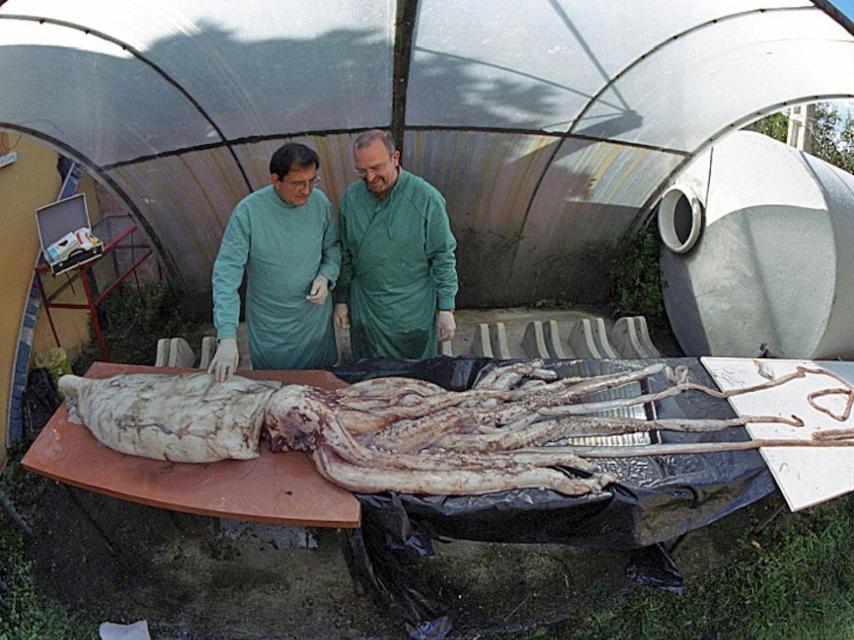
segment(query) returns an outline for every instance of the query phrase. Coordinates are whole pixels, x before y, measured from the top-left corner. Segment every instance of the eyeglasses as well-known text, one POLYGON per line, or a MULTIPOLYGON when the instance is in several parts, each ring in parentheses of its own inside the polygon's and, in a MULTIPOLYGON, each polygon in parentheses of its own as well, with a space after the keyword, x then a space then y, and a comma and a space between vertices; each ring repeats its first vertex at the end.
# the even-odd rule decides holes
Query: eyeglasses
POLYGON ((314 178, 309 180, 298 180, 284 181, 287 186, 294 188, 300 188, 305 187, 310 188, 314 187, 321 182, 319 177, 314 178))
POLYGON ((392 161, 391 156, 389 159, 379 164, 370 167, 366 169, 355 169, 355 172, 359 177, 364 178, 368 175, 369 172, 376 174, 382 172, 392 161))

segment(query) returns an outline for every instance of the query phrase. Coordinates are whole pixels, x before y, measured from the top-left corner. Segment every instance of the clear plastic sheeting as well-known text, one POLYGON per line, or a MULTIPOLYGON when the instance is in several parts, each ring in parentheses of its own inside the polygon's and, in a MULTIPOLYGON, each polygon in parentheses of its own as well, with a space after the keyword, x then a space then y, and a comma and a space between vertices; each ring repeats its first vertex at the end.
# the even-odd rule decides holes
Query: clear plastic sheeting
MULTIPOLYGON (((675 3, 671 0, 609 0, 606 11, 599 2, 550 1, 533 4, 509 0, 490 1, 486 12, 483 3, 472 0, 425 0, 420 2, 408 90, 407 125, 464 125, 482 127, 510 127, 551 131, 567 131, 587 103, 626 66, 678 33, 726 15, 759 9, 813 6, 808 1, 752 2, 741 0, 675 3)), ((612 128, 630 124, 635 107, 615 90, 599 99, 612 128)), ((583 122, 597 122, 601 115, 583 122)))
POLYGON ((7 89, 0 93, 0 120, 37 132, 77 150, 93 162, 103 165, 205 141, 219 140, 212 127, 183 95, 146 64, 127 55, 120 47, 96 36, 53 24, 14 20, 0 20, 0 84, 7 89))
POLYGON ((527 212, 505 285, 506 304, 519 304, 525 301, 517 292, 524 291, 535 299, 577 299, 582 296, 590 303, 603 303, 609 294, 608 287, 598 285, 618 244, 632 226, 648 195, 647 185, 661 183, 683 158, 678 155, 602 142, 566 138, 546 172, 527 212))
POLYGON ((115 182, 131 200, 139 204, 145 214, 145 218, 158 237, 169 240, 164 248, 174 264, 178 265, 182 284, 195 290, 209 288, 211 270, 233 205, 245 192, 245 185, 228 151, 220 148, 183 154, 116 168, 111 173, 115 182))
POLYGON ((616 243, 631 224, 648 194, 648 185, 660 182, 683 160, 683 156, 644 149, 576 139, 558 140, 553 137, 489 132, 422 131, 407 133, 403 165, 427 179, 444 193, 456 194, 447 206, 459 245, 467 248, 457 254, 458 268, 481 285, 461 292, 457 300, 462 307, 523 303, 526 297, 536 300, 571 295, 565 285, 567 271, 576 279, 597 268, 598 257, 586 254, 586 247, 609 238, 616 243))
POLYGON ((711 136, 734 124, 740 125, 759 117, 770 107, 792 100, 812 100, 814 96, 850 93, 854 71, 854 43, 843 28, 815 10, 771 13, 751 13, 694 31, 649 56, 618 80, 590 109, 580 127, 587 135, 693 152, 711 136), (618 95, 623 99, 634 116, 631 123, 619 118, 611 105, 618 95), (799 79, 796 85, 782 80, 795 77, 799 79), (733 87, 743 87, 734 100, 733 87))
POLYGON ((172 277, 208 290, 208 274, 230 211, 244 195, 269 183, 268 158, 281 143, 296 139, 318 150, 322 188, 336 207, 346 186, 356 179, 351 150, 353 138, 368 127, 385 128, 403 136, 403 166, 427 179, 442 191, 458 241, 459 305, 493 306, 562 298, 582 304, 600 303, 609 285, 607 268, 674 174, 709 143, 785 104, 854 96, 854 28, 824 0, 543 0, 536 2, 453 0, 296 0, 243 3, 208 0, 107 3, 96 0, 0 0, 0 81, 12 90, 0 94, 0 127, 34 136, 79 161, 121 199, 150 235, 172 277))
POLYGON ((561 203, 578 205, 582 203, 639 208, 647 194, 647 185, 659 182, 685 158, 681 155, 612 143, 569 138, 563 141, 558 152, 553 159, 538 191, 532 210, 554 210, 561 203))
POLYGON ((404 147, 403 166, 430 181, 444 194, 454 194, 448 201, 448 211, 459 247, 465 247, 464 251, 457 251, 457 265, 459 272, 479 283, 477 288, 463 288, 456 300, 460 306, 484 306, 494 304, 515 293, 507 286, 512 280, 513 254, 521 236, 525 218, 524 213, 537 187, 537 177, 544 173, 559 141, 551 137, 518 135, 505 133, 426 131, 407 133, 404 147))
POLYGON ((521 221, 518 216, 499 219, 497 214, 524 211, 536 187, 536 178, 547 169, 559 141, 552 137, 503 133, 477 132, 420 131, 407 133, 404 144, 403 166, 428 180, 443 193, 457 193, 455 208, 467 213, 454 230, 459 230, 466 227, 489 228, 498 235, 513 236, 521 221))
MULTIPOLYGON (((338 129, 386 125, 390 119, 395 2, 344 0, 233 3, 187 0, 117 4, 113 10, 97 0, 78 2, 8 0, 0 14, 18 14, 66 21, 107 35, 129 45, 154 64, 191 95, 229 139, 300 131, 338 129)), ((199 136, 191 144, 199 145, 219 141, 217 136, 199 136)), ((145 85, 144 90, 159 95, 165 92, 145 85)), ((120 89, 107 83, 103 90, 111 93, 120 89)), ((31 26, 17 24, 15 29, 39 27, 35 22, 31 26)), ((156 116, 164 119, 171 114, 162 110, 156 116)), ((93 70, 93 75, 100 77, 100 70, 93 70)), ((190 146, 183 142, 172 147, 190 146)))

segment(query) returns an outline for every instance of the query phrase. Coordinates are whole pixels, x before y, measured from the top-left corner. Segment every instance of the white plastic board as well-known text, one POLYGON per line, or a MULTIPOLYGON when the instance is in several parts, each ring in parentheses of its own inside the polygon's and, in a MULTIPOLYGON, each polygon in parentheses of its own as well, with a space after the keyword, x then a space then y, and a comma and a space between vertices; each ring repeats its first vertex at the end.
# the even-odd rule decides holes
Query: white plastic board
MULTIPOLYGON (((760 448, 763 457, 792 511, 796 511, 847 493, 854 490, 854 447, 822 448, 792 447, 760 448)), ((817 390, 840 387, 840 382, 829 377, 808 374, 805 378, 793 380, 778 387, 729 398, 730 404, 739 416, 754 415, 772 415, 787 416, 795 414, 805 421, 805 427, 799 428, 775 424, 753 424, 746 427, 752 439, 786 438, 809 439, 812 432, 821 429, 854 428, 854 414, 842 423, 813 408, 807 401, 808 394, 817 390)), ((734 388, 758 384, 768 381, 758 373, 758 364, 773 377, 794 372, 798 366, 827 369, 854 385, 854 363, 799 360, 760 360, 741 358, 702 357, 701 362, 722 391, 728 391, 734 388)), ((815 402, 839 415, 845 408, 845 398, 837 395, 820 397, 815 402)))

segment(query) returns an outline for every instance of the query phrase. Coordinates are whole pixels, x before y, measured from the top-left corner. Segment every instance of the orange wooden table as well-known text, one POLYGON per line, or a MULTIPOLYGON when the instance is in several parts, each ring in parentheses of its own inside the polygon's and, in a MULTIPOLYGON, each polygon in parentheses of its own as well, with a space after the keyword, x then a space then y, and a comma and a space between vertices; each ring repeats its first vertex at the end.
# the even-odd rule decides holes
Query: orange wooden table
MULTIPOLYGON (((311 460, 302 452, 271 453, 262 446, 261 457, 250 460, 228 460, 206 464, 172 463, 123 454, 101 445, 86 427, 68 422, 64 402, 47 423, 22 460, 24 468, 67 484, 146 505, 204 515, 277 524, 342 528, 357 528, 360 524, 360 504, 350 492, 329 482, 317 473, 311 460)), ((240 371, 246 377, 312 385, 330 390, 347 386, 345 382, 326 371, 240 371)), ((129 373, 182 373, 194 370, 95 362, 87 372, 85 377, 102 378, 129 373)))

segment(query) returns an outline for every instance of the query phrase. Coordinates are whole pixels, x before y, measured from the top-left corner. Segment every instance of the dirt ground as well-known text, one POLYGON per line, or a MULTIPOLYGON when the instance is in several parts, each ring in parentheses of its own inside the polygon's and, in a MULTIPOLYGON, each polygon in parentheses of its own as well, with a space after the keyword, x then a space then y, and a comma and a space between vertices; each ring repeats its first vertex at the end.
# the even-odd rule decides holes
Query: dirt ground
MULTIPOLYGON (((34 530, 29 549, 39 589, 74 608, 97 612, 99 620, 126 623, 147 619, 154 640, 238 640, 301 639, 392 640, 409 637, 401 624, 375 605, 350 576, 342 551, 347 533, 335 530, 301 530, 239 523, 152 508, 74 488, 17 469, 14 502, 34 530), (281 530, 292 537, 305 536, 312 548, 283 548, 281 530)), ((453 638, 477 638, 532 628, 600 607, 602 594, 626 593, 643 588, 624 577, 629 553, 616 551, 591 551, 556 545, 491 544, 455 541, 436 545, 436 556, 417 561, 416 572, 455 613, 453 638)), ((686 580, 732 561, 730 540, 768 507, 762 502, 685 537, 673 555, 686 580)))
MULTIPOLYGON (((66 486, 23 470, 12 460, 11 476, 15 505, 33 528, 28 551, 39 590, 76 609, 94 612, 99 620, 124 623, 147 619, 153 640, 244 640, 297 639, 393 640, 409 637, 401 623, 377 605, 350 576, 343 554, 348 532, 325 529, 302 530, 221 520, 149 507, 66 486), (303 545, 293 545, 302 536, 303 545)), ((630 597, 643 587, 626 579, 629 552, 588 550, 556 545, 495 544, 457 541, 434 544, 435 556, 417 561, 413 570, 454 613, 454 630, 450 638, 482 639, 592 614, 602 607, 603 595, 630 597)), ((733 561, 731 539, 769 508, 766 500, 685 537, 672 554, 686 581, 733 561)), ((665 355, 682 355, 666 330, 654 340, 665 355)), ((528 310, 505 311, 504 320, 523 320, 528 310)), ((461 326, 484 320, 478 312, 460 317, 461 326)))

